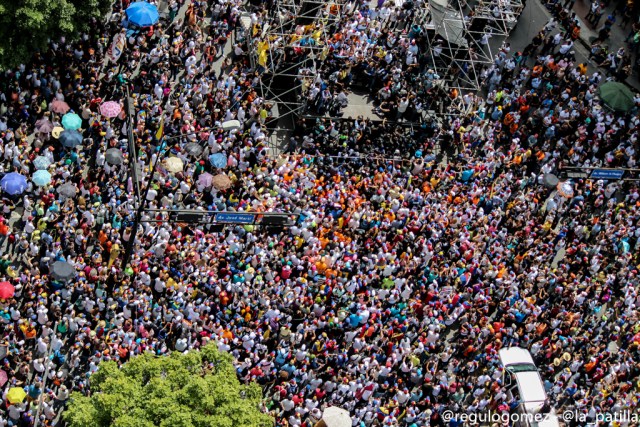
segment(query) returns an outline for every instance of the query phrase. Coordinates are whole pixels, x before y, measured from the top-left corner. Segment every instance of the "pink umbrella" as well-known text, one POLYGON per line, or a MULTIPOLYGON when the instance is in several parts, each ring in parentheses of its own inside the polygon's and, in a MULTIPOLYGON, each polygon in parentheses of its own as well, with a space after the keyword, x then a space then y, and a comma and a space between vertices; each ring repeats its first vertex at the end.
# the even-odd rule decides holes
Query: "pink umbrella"
POLYGON ((15 292, 15 288, 10 282, 6 281, 2 282, 0 282, 0 298, 4 299, 8 299, 14 296, 15 292))
POLYGON ((8 381, 8 377, 6 372, 4 370, 0 370, 0 387, 3 387, 6 383, 8 381))
POLYGON ((202 173, 198 178, 198 183, 203 186, 203 187, 208 188, 212 186, 213 177, 211 174, 207 173, 202 173))
POLYGON ((66 114, 70 109, 69 105, 65 102, 60 100, 55 99, 50 105, 50 109, 54 112, 60 114, 66 114))
POLYGON ((36 121, 35 126, 36 130, 41 133, 46 134, 51 133, 54 127, 53 123, 48 119, 47 118, 43 118, 36 121))
POLYGON ((108 118, 114 118, 118 116, 122 109, 119 103, 115 101, 108 101, 103 103, 100 107, 100 111, 102 115, 108 118))

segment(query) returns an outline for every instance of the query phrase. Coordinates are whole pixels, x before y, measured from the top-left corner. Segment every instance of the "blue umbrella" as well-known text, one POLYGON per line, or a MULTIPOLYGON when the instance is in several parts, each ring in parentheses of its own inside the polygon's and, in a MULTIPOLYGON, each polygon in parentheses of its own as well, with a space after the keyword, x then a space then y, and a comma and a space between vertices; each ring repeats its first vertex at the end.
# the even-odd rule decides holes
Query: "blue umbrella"
POLYGON ((48 168, 51 164, 51 162, 47 157, 41 156, 39 156, 35 158, 33 162, 34 166, 37 170, 44 170, 48 168))
POLYGON ((159 18, 157 7, 146 2, 141 1, 133 3, 127 8, 125 12, 130 22, 138 26, 143 27, 151 26, 158 22, 159 18))
POLYGON ((44 170, 38 170, 33 174, 32 178, 32 182, 38 186, 42 187, 48 185, 51 181, 51 175, 48 171, 44 170))
POLYGON ((221 153, 217 153, 210 156, 209 155, 209 160, 212 166, 216 167, 217 168, 222 168, 226 167, 227 163, 227 157, 225 154, 221 153))
POLYGON ((26 178, 22 175, 16 172, 12 172, 5 175, 0 182, 0 186, 4 191, 10 195, 15 195, 23 193, 27 188, 28 184, 26 178))
POLYGON ((83 139, 82 135, 76 130, 64 130, 60 135, 59 139, 63 146, 68 148, 72 148, 76 146, 81 144, 83 139))
POLYGON ((471 170, 467 170, 462 172, 462 178, 461 176, 462 181, 466 182, 467 181, 473 176, 474 172, 474 171, 472 168, 471 170))
POLYGON ((73 113, 68 113, 63 116, 62 120, 62 124, 65 130, 76 130, 81 128, 82 124, 82 119, 77 114, 73 113))

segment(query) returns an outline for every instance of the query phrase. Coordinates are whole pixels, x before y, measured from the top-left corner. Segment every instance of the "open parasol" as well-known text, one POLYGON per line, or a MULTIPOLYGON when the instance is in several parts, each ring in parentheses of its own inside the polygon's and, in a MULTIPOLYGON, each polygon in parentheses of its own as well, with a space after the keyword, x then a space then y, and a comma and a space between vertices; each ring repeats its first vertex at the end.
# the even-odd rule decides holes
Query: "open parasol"
POLYGON ((52 264, 50 271, 52 276, 55 280, 66 281, 71 279, 76 276, 76 271, 74 267, 70 264, 66 262, 62 261, 57 261, 52 264))
POLYGON ((78 114, 72 113, 68 113, 63 116, 61 123, 65 130, 76 130, 81 128, 82 124, 82 120, 78 114))
POLYGON ((59 114, 66 114, 70 109, 69 105, 65 102, 57 99, 52 102, 51 101, 50 107, 51 111, 52 111, 59 114))
POLYGON ((196 157, 202 154, 203 150, 202 146, 196 143, 189 143, 187 144, 186 144, 184 149, 186 153, 190 155, 191 156, 196 157))
POLYGON ((550 189, 555 188, 557 188, 559 181, 558 177, 554 174, 550 173, 546 173, 543 178, 543 182, 545 186, 546 187, 550 189))
POLYGON ((47 157, 43 156, 39 156, 34 159, 33 163, 34 167, 38 170, 44 170, 48 168, 51 164, 51 162, 47 157))
POLYGON ((156 6, 144 1, 133 2, 125 11, 128 20, 132 23, 140 27, 146 27, 151 26, 158 22, 159 18, 158 10, 156 6))
POLYGON ((64 128, 59 126, 57 126, 52 130, 51 134, 53 138, 58 139, 64 130, 64 128))
POLYGON ((124 160, 124 156, 121 150, 120 150, 116 148, 110 148, 106 151, 105 156, 105 158, 106 162, 112 165, 118 165, 122 164, 124 160))
POLYGON ((122 109, 120 104, 115 101, 108 101, 101 104, 100 109, 101 114, 105 117, 110 118, 114 118, 118 116, 122 109))
POLYGON ((0 298, 5 300, 13 297, 15 293, 15 288, 11 283, 7 281, 2 281, 4 282, 0 282, 0 298))
POLYGON ((225 190, 231 187, 232 186, 232 182, 228 176, 224 174, 219 174, 215 176, 214 176, 211 181, 211 185, 215 188, 219 190, 225 190))
POLYGON ((8 376, 5 370, 0 370, 0 387, 2 387, 6 384, 8 380, 8 376))
POLYGON ((213 176, 210 174, 205 172, 198 176, 198 185, 199 183, 202 187, 209 188, 213 185, 212 184, 213 176))
POLYGON ((209 156, 209 160, 212 166, 213 166, 217 168, 225 168, 227 164, 227 157, 225 154, 221 153, 216 153, 209 156))
POLYGON ((71 198, 75 197, 77 193, 77 189, 74 184, 68 182, 66 183, 65 183, 59 187, 57 189, 58 194, 64 197, 71 198))
POLYGON ((26 190, 28 186, 27 182, 26 177, 16 172, 12 172, 5 175, 0 181, 0 185, 1 189, 10 195, 14 195, 21 194, 26 190))
POLYGON ((574 191, 572 185, 570 181, 566 181, 562 182, 559 182, 557 186, 557 190, 558 194, 565 198, 569 199, 573 197, 574 195, 574 191))
POLYGON ((163 164, 166 170, 172 173, 177 173, 182 171, 184 166, 183 162, 180 158, 176 157, 169 157, 169 158, 164 159, 163 164))
POLYGON ((83 139, 82 135, 76 130, 65 130, 60 134, 59 139, 63 146, 69 148, 73 148, 82 143, 83 139))
POLYGON ((50 173, 46 170, 38 170, 33 174, 31 179, 34 184, 40 187, 44 187, 50 183, 52 178, 50 173))
POLYGON ((634 96, 630 88, 623 83, 611 81, 603 84, 599 87, 599 94, 601 99, 607 107, 619 112, 626 112, 632 109, 634 105, 634 96))
POLYGON ((44 118, 37 121, 36 120, 35 127, 37 131, 37 132, 45 134, 51 133, 51 132, 54 128, 54 126, 52 122, 48 119, 44 118))
POLYGON ((15 387, 10 389, 7 393, 6 398, 10 403, 15 404, 23 402, 27 394, 24 390, 24 389, 17 387, 15 387))

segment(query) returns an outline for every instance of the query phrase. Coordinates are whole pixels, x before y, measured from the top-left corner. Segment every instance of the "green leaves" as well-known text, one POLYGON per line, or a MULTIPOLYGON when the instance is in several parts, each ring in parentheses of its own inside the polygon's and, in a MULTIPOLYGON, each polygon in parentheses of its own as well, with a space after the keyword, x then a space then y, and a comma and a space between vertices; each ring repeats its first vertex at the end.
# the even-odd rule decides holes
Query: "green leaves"
POLYGON ((157 357, 150 353, 134 357, 119 370, 115 362, 104 362, 90 379, 92 397, 86 397, 74 392, 69 408, 62 415, 71 427, 152 427, 273 427, 273 419, 259 410, 262 395, 260 387, 256 384, 245 386, 239 383, 230 355, 219 353, 215 345, 210 344, 198 352, 191 352, 185 355, 177 353, 164 357, 157 357), (209 362, 215 364, 215 370, 208 369, 209 362))
POLYGON ((91 18, 100 18, 108 12, 111 4, 111 0, 49 0, 45 1, 37 0, 0 0, 0 69, 12 67, 28 61, 35 52, 46 48, 48 40, 64 36, 72 37, 89 28, 91 18))

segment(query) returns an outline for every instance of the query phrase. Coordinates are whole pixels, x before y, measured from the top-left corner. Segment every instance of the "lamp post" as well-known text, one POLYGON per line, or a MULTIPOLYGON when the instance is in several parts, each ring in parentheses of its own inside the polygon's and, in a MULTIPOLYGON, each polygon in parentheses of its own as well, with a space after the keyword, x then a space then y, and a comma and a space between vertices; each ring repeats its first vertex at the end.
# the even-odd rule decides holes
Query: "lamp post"
MULTIPOLYGON (((40 415, 44 398, 46 387, 47 382, 50 369, 50 361, 53 350, 53 345, 52 347, 53 340, 51 339, 47 348, 46 367, 42 381, 42 392, 38 399, 38 404, 35 416, 34 423, 34 427, 38 427, 39 423, 40 415)), ((56 322, 54 326, 52 335, 54 338, 57 330, 58 330, 59 322, 56 322)))
MULTIPOLYGON (((122 262, 122 267, 125 268, 128 264, 132 255, 136 237, 142 216, 147 204, 147 199, 151 185, 151 181, 153 178, 159 160, 163 153, 164 138, 160 138, 160 150, 158 153, 150 171, 150 178, 145 186, 144 193, 141 197, 139 195, 139 201, 131 232, 125 248, 125 251, 122 262)), ((131 168, 135 171, 135 166, 131 168)))
MULTIPOLYGON (((132 226, 130 237, 125 247, 125 252, 122 261, 122 267, 126 268, 130 260, 132 255, 136 237, 142 216, 146 208, 148 200, 147 199, 151 186, 151 182, 155 173, 159 161, 168 150, 163 146, 166 142, 186 136, 195 134, 196 132, 187 133, 168 137, 161 136, 159 143, 159 150, 150 170, 149 179, 144 189, 144 194, 140 195, 138 188, 138 197, 139 201, 138 205, 132 226)), ((137 173, 135 168, 135 164, 132 164, 132 174, 137 183, 137 173)), ((199 130, 200 132, 210 130, 215 128, 207 128, 199 130)), ((135 149, 135 145, 131 141, 129 146, 135 149)), ((135 161, 136 156, 132 157, 135 161)))

